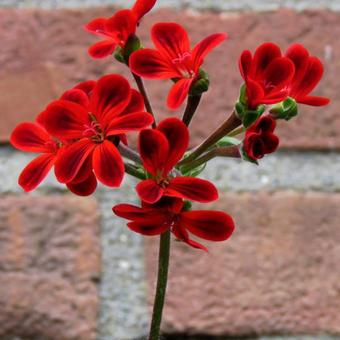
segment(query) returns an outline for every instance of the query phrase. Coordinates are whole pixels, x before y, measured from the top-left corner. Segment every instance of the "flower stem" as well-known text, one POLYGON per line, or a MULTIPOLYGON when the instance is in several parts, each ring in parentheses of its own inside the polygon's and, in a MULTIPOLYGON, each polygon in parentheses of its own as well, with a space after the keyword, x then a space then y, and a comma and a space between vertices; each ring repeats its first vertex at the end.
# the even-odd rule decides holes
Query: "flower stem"
POLYGON ((156 292, 153 309, 152 319, 150 331, 149 340, 159 340, 160 333, 160 329, 162 318, 162 314, 164 305, 166 289, 167 285, 169 262, 170 248, 170 242, 171 236, 170 229, 160 236, 159 258, 158 269, 158 275, 156 292))
MULTIPOLYGON (((155 119, 155 117, 150 101, 146 92, 146 90, 143 81, 141 77, 133 73, 132 74, 135 80, 139 90, 144 99, 145 106, 148 113, 149 112, 155 119)), ((156 122, 154 121, 152 125, 153 128, 156 128, 156 122)))
POLYGON ((125 168, 125 172, 130 175, 138 179, 145 180, 146 178, 145 174, 144 174, 140 171, 134 166, 131 164, 126 163, 124 164, 125 168))
POLYGON ((184 167, 181 170, 184 172, 194 169, 203 164, 216 157, 222 157, 239 158, 241 157, 240 153, 239 148, 238 146, 230 146, 228 147, 223 147, 215 148, 211 150, 206 153, 201 157, 196 159, 189 163, 186 163, 184 167))
POLYGON ((142 164, 142 162, 139 154, 135 151, 126 145, 122 143, 121 142, 118 146, 118 150, 119 150, 122 156, 139 164, 142 164))
POLYGON ((189 95, 186 108, 182 120, 188 127, 190 123, 200 103, 202 95, 197 95, 195 96, 189 95))
POLYGON ((229 133, 234 130, 242 124, 241 120, 237 116, 234 110, 227 120, 211 135, 200 145, 186 158, 178 164, 181 165, 187 164, 196 159, 201 155, 209 148, 229 133))

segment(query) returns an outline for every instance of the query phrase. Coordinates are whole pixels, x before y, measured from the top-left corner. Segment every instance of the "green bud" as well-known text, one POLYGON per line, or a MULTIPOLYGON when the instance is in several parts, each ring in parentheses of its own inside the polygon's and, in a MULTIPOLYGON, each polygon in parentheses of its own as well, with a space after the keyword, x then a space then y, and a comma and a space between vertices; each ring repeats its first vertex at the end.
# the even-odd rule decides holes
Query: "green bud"
POLYGON ((201 93, 207 92, 209 88, 210 83, 208 74, 204 71, 205 70, 200 69, 199 74, 199 79, 191 86, 190 93, 191 96, 198 96, 203 94, 201 93))
POLYGON ((246 111, 243 116, 243 117, 242 121, 245 128, 247 128, 251 126, 261 115, 262 114, 257 111, 246 111))
POLYGON ((273 106, 270 112, 276 119, 283 119, 288 121, 294 117, 298 115, 298 107, 296 101, 292 98, 287 98, 286 100, 273 106))
POLYGON ((239 102, 245 106, 247 106, 247 101, 246 86, 247 85, 243 84, 240 89, 240 91, 239 102))
POLYGON ((189 201, 185 200, 184 203, 182 211, 190 211, 192 207, 192 203, 189 201))
POLYGON ((125 60, 123 54, 123 49, 119 46, 117 46, 114 52, 114 56, 117 61, 123 63, 125 63, 125 60))
POLYGON ((132 35, 128 40, 125 46, 123 56, 124 54, 124 59, 128 65, 128 63, 129 59, 132 53, 142 48, 141 42, 139 38, 135 35, 132 35))

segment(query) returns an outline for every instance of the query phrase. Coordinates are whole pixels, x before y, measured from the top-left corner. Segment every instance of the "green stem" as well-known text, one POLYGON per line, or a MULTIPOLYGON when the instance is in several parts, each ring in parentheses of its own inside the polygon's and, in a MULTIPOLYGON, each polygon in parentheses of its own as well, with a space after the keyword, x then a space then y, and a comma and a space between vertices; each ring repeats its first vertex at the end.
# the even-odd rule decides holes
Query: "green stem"
POLYGON ((159 258, 158 271, 158 275, 156 292, 153 309, 152 319, 150 331, 149 340, 159 340, 161 323, 166 291, 167 284, 169 263, 170 249, 170 242, 171 236, 170 229, 160 236, 159 258))
POLYGON ((144 174, 134 166, 131 164, 126 163, 124 164, 125 168, 125 172, 130 175, 138 179, 145 180, 146 178, 145 174, 144 174))
POLYGON ((189 95, 186 108, 184 113, 183 116, 183 121, 188 127, 190 123, 200 103, 202 95, 197 95, 195 96, 189 95))
POLYGON ((241 157, 240 153, 239 148, 238 146, 230 146, 228 147, 223 147, 215 148, 206 153, 201 157, 189 163, 187 163, 181 168, 182 172, 185 172, 194 169, 203 164, 208 162, 210 160, 217 157, 222 157, 239 158, 241 157))
POLYGON ((196 159, 201 155, 208 149, 229 133, 234 130, 242 124, 241 120, 236 115, 235 111, 233 111, 229 118, 211 135, 200 145, 186 158, 179 163, 180 166, 185 165, 191 162, 196 159))
POLYGON ((142 164, 141 158, 139 154, 135 151, 126 145, 122 143, 121 142, 118 146, 118 150, 119 150, 122 156, 128 159, 133 161, 138 164, 142 164))
MULTIPOLYGON (((139 90, 144 99, 144 101, 147 112, 149 112, 154 118, 155 119, 155 116, 149 99, 145 89, 143 81, 141 77, 133 73, 132 74, 135 80, 139 90)), ((156 122, 154 119, 154 121, 152 125, 153 128, 156 128, 156 122)))
POLYGON ((234 137, 246 131, 246 129, 242 126, 230 132, 227 136, 232 137, 234 137))

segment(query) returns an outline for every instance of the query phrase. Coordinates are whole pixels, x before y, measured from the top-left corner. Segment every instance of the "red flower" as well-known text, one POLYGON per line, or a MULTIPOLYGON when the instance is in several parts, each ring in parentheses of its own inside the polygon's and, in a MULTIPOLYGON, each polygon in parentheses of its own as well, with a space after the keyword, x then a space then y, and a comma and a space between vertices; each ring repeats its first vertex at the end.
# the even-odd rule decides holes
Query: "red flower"
POLYGON ((118 216, 130 220, 128 227, 132 230, 143 235, 152 236, 161 234, 170 229, 177 239, 185 242, 194 248, 198 248, 207 251, 206 247, 190 239, 189 232, 203 239, 211 241, 225 241, 231 236, 234 230, 234 223, 232 218, 224 212, 216 211, 183 211, 183 199, 165 197, 156 204, 152 205, 142 202, 142 208, 127 204, 121 204, 114 207, 113 212, 118 216))
POLYGON ((46 127, 47 131, 61 140, 72 140, 71 144, 66 146, 59 152, 55 167, 56 178, 62 183, 75 182, 84 172, 84 176, 91 174, 93 169, 97 179, 107 186, 116 187, 120 185, 124 174, 124 164, 121 156, 114 144, 119 142, 121 135, 131 131, 137 131, 148 126, 154 121, 150 113, 129 111, 136 109, 140 110, 140 97, 130 86, 126 79, 117 75, 110 75, 101 78, 96 84, 93 89, 87 105, 83 105, 67 100, 58 100, 50 104, 42 115, 41 119, 46 127))
POLYGON ((315 106, 321 106, 329 104, 329 98, 314 96, 309 96, 310 92, 315 88, 320 81, 323 75, 323 66, 321 62, 318 58, 309 55, 309 53, 302 45, 294 44, 287 50, 286 55, 294 64, 296 69, 294 77, 291 82, 289 88, 289 96, 293 98, 300 103, 315 106))
POLYGON ((152 29, 151 36, 156 49, 145 49, 139 50, 132 54, 130 60, 130 67, 133 72, 138 75, 146 78, 157 79, 169 79, 174 78, 178 80, 173 87, 168 97, 168 106, 173 109, 178 108, 186 98, 189 92, 191 86, 199 77, 199 70, 207 54, 214 48, 223 42, 228 36, 223 33, 214 34, 206 38, 199 43, 191 50, 187 33, 183 27, 175 23, 158 23, 152 29))
POLYGON ((261 104, 274 104, 285 100, 289 94, 289 85, 294 75, 295 70, 293 62, 288 58, 282 56, 280 48, 276 45, 272 43, 264 43, 256 49, 254 56, 247 50, 242 53, 239 62, 240 72, 245 81, 248 107, 251 109, 255 109, 261 104))
POLYGON ((164 120, 158 125, 157 129, 150 129, 144 130, 140 133, 139 142, 139 148, 144 167, 151 174, 152 178, 141 182, 137 185, 136 189, 142 201, 149 203, 154 203, 160 200, 164 196, 178 197, 200 202, 210 202, 218 198, 218 192, 214 185, 207 181, 201 179, 188 177, 174 177, 172 171, 174 167, 183 156, 188 146, 189 140, 189 134, 188 129, 183 122, 176 118, 169 118, 164 120))
POLYGON ((119 46, 124 49, 125 45, 130 37, 135 34, 138 23, 143 16, 152 9, 155 4, 156 0, 137 0, 132 10, 121 10, 117 12, 110 18, 97 18, 88 23, 85 27, 88 31, 105 39, 93 45, 89 48, 89 54, 94 58, 103 58, 113 54, 117 46, 119 46))
POLYGON ((243 149, 249 158, 253 160, 257 160, 263 158, 265 154, 269 154, 275 152, 278 147, 279 143, 279 138, 273 133, 276 127, 276 121, 272 117, 268 115, 264 115, 259 118, 246 132, 245 138, 243 144, 243 149))

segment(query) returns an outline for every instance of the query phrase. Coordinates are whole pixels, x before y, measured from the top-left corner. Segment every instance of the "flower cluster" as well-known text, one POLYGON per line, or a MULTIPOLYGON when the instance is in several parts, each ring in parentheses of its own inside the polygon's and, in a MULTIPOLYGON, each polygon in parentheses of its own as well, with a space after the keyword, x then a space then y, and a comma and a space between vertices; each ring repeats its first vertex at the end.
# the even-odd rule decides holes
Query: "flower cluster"
POLYGON ((80 196, 90 195, 96 190, 98 181, 111 188, 119 188, 126 172, 140 180, 135 189, 141 205, 120 204, 112 208, 116 215, 128 220, 128 227, 133 231, 146 235, 157 235, 171 231, 176 238, 195 248, 208 249, 191 238, 190 234, 209 241, 223 241, 228 239, 234 231, 234 220, 225 212, 209 210, 192 210, 192 202, 209 203, 218 199, 218 191, 213 183, 197 177, 204 169, 207 162, 214 157, 235 157, 246 161, 255 162, 278 149, 279 141, 275 131, 278 120, 289 120, 298 114, 298 104, 321 106, 329 103, 327 98, 310 95, 322 78, 323 66, 319 59, 310 55, 302 45, 294 44, 283 54, 280 47, 272 43, 265 43, 258 47, 253 55, 248 49, 242 53, 239 60, 240 73, 244 81, 234 110, 224 123, 196 148, 189 150, 190 140, 189 125, 203 95, 209 88, 209 76, 202 68, 205 57, 227 39, 227 33, 216 33, 208 36, 192 48, 186 30, 177 23, 157 23, 152 28, 150 35, 155 48, 144 48, 137 34, 140 21, 155 5, 156 0, 137 0, 132 9, 119 10, 111 18, 96 18, 84 27, 90 32, 104 39, 89 47, 89 55, 94 58, 113 57, 130 69, 139 90, 132 88, 128 80, 117 74, 106 75, 97 80, 85 81, 66 91, 59 99, 52 102, 39 114, 34 122, 20 123, 13 132, 11 138, 12 145, 20 150, 40 154, 26 166, 19 178, 19 183, 26 192, 36 188, 53 168, 58 181, 66 185, 69 190, 80 196), (187 106, 182 120, 175 116, 157 122, 141 78, 170 80, 172 84, 166 104, 171 110, 179 109, 186 100, 187 106), (137 151, 130 147, 128 133, 138 133, 138 146, 137 151))

